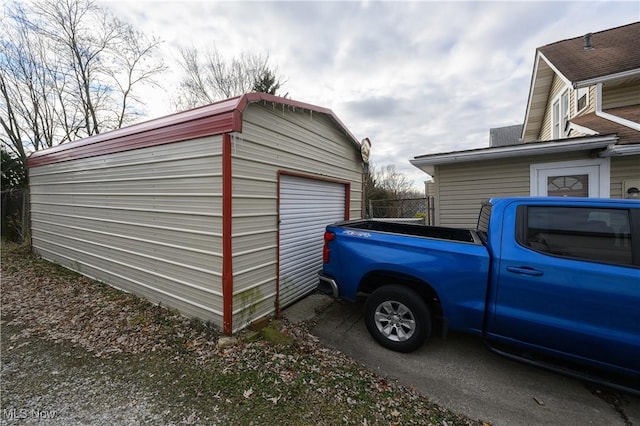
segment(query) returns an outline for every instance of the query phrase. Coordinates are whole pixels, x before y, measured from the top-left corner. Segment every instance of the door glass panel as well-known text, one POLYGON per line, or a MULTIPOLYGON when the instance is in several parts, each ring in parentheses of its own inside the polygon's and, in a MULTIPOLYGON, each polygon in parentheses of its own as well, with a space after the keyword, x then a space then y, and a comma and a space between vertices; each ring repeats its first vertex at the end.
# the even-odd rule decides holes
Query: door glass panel
POLYGON ((565 197, 569 196, 576 197, 589 197, 589 174, 583 174, 579 175, 557 176, 547 176, 547 196, 561 196, 565 197))

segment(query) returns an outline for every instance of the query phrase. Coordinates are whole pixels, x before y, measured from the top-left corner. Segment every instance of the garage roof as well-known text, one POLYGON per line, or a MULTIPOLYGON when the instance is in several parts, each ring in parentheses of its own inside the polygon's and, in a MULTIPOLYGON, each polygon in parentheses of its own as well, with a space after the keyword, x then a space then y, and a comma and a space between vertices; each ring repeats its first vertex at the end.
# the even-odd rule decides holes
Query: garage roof
POLYGON ((74 159, 83 158, 165 144, 208 136, 234 132, 242 132, 242 114, 251 103, 262 102, 297 108, 327 115, 359 150, 361 144, 330 109, 264 93, 249 93, 240 96, 190 110, 173 114, 82 139, 77 141, 63 144, 44 150, 35 152, 28 158, 28 167, 34 167, 74 159))

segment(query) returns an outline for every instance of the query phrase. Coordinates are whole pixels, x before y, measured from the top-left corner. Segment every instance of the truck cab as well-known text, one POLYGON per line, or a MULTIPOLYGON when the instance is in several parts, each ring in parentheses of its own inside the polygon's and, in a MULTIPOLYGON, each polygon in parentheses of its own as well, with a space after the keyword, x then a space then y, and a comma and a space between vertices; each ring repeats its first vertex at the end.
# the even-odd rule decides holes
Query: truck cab
POLYGON ((485 332, 490 343, 519 347, 519 352, 541 353, 588 365, 614 370, 622 374, 638 374, 640 370, 640 246, 640 211, 638 203, 619 200, 569 199, 540 199, 495 201, 492 214, 500 212, 488 229, 492 259, 485 332))

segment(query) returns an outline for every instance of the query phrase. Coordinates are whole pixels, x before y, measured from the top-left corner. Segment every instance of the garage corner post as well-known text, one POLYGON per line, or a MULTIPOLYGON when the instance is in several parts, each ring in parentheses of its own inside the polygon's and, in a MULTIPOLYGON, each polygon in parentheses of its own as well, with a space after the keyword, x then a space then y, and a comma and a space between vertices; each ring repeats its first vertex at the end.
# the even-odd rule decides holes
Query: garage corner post
POLYGON ((232 334, 233 300, 233 268, 232 245, 232 145, 231 135, 224 132, 222 144, 222 253, 223 257, 222 280, 223 308, 223 332, 226 336, 232 334))

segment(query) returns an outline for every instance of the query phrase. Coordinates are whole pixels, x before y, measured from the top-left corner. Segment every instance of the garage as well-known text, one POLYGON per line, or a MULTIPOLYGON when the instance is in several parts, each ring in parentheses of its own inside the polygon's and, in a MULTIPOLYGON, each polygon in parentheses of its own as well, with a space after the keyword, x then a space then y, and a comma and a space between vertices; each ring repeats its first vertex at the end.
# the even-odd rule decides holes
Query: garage
POLYGON ((363 165, 359 142, 330 109, 262 93, 248 94, 33 153, 29 159, 33 250, 44 258, 121 289, 143 296, 152 302, 175 308, 184 314, 217 324, 229 335, 308 294, 316 286, 315 273, 320 269, 323 227, 332 221, 362 217, 363 165))

